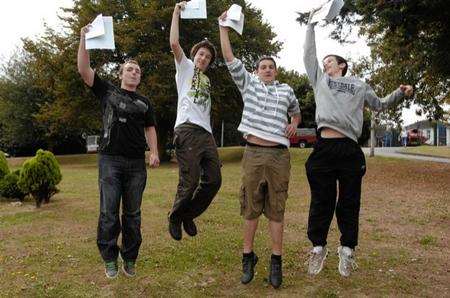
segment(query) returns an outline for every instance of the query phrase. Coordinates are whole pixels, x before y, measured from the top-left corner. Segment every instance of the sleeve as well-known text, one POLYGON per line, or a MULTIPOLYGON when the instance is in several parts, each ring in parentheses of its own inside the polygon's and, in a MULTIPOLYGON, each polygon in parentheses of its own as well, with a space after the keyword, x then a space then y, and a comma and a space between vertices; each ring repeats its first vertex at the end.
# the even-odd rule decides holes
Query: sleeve
POLYGON ((300 110, 298 101, 292 88, 290 88, 289 93, 289 100, 288 113, 290 117, 297 115, 299 115, 301 111, 300 110))
POLYGON ((367 102, 368 106, 373 110, 379 111, 387 109, 389 106, 393 105, 398 102, 398 101, 404 97, 404 93, 399 88, 394 91, 385 97, 384 98, 380 98, 376 95, 374 91, 370 86, 366 84, 366 88, 365 92, 364 97, 365 102, 367 102))
POLYGON ((308 77, 312 86, 315 87, 318 81, 323 74, 322 70, 319 65, 317 58, 316 50, 315 37, 314 24, 308 24, 307 26, 305 43, 304 44, 304 54, 303 58, 306 71, 308 77))
POLYGON ((184 52, 183 51, 181 60, 178 64, 178 62, 175 58, 175 63, 177 75, 181 75, 185 73, 191 68, 193 67, 193 62, 185 56, 184 52))
POLYGON ((92 87, 90 87, 96 97, 100 99, 103 99, 106 95, 109 88, 109 85, 107 81, 103 80, 95 73, 94 76, 94 81, 92 87))
POLYGON ((154 110, 153 106, 149 100, 147 100, 148 108, 146 113, 145 114, 144 125, 145 127, 149 127, 156 126, 156 123, 154 110))
POLYGON ((229 71, 233 80, 237 86, 241 93, 245 91, 251 79, 251 75, 245 68, 245 67, 240 59, 234 58, 234 60, 226 63, 229 71))

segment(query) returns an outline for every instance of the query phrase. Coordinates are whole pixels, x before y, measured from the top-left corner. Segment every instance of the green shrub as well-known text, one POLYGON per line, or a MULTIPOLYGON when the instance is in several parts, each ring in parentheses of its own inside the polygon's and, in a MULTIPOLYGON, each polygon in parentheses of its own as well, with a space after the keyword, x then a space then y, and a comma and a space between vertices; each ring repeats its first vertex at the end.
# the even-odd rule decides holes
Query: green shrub
POLYGON ((6 158, 3 152, 1 150, 0 153, 0 179, 1 179, 5 176, 10 173, 10 172, 6 158))
POLYGON ((17 170, 10 173, 3 177, 4 178, 0 180, 0 194, 4 197, 10 199, 17 199, 21 201, 23 201, 23 200, 26 195, 18 186, 18 182, 20 173, 20 170, 17 170))
POLYGON ((35 200, 37 208, 41 206, 42 202, 49 203, 50 197, 58 192, 57 185, 61 180, 62 178, 59 165, 55 157, 51 152, 39 149, 34 157, 25 161, 19 179, 18 185, 22 192, 31 194, 35 200))

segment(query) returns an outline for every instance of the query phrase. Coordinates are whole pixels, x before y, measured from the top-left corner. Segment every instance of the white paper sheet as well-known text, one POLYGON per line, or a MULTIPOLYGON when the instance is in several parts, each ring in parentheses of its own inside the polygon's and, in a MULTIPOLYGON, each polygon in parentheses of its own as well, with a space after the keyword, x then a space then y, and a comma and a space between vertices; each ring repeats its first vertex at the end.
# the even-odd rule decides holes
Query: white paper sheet
POLYGON ((113 25, 113 20, 111 16, 106 16, 108 17, 102 17, 104 26, 104 34, 99 36, 88 39, 86 39, 86 50, 95 49, 109 49, 113 50, 115 49, 115 45, 113 25))
POLYGON ((200 7, 199 0, 191 0, 186 3, 186 8, 191 9, 199 9, 200 7))
POLYGON ((184 19, 207 19, 206 0, 192 0, 186 3, 185 9, 181 11, 181 18, 184 19))
POLYGON ((234 4, 228 9, 227 14, 227 18, 232 20, 235 21, 240 21, 242 11, 242 7, 236 4, 234 4))
POLYGON ((104 26, 103 18, 102 14, 99 14, 90 25, 89 30, 90 31, 86 33, 86 39, 89 39, 97 37, 102 35, 105 33, 104 26))
POLYGON ((296 0, 296 2, 299 8, 298 8, 294 11, 302 13, 308 13, 312 11, 313 9, 316 10, 321 8, 325 3, 329 1, 330 0, 296 0))
POLYGON ((220 20, 219 21, 219 25, 225 27, 229 27, 235 30, 238 34, 242 35, 244 24, 244 14, 240 11, 240 16, 238 21, 232 20, 229 16, 229 12, 231 8, 232 10, 232 15, 236 13, 234 12, 239 8, 233 8, 233 6, 237 6, 241 9, 239 10, 242 11, 242 8, 238 5, 233 4, 227 12, 227 17, 224 21, 220 20))
POLYGON ((313 18, 312 17, 312 22, 318 22, 322 20, 330 21, 336 17, 339 13, 344 4, 344 0, 330 0, 321 7, 321 9, 315 12, 313 18))

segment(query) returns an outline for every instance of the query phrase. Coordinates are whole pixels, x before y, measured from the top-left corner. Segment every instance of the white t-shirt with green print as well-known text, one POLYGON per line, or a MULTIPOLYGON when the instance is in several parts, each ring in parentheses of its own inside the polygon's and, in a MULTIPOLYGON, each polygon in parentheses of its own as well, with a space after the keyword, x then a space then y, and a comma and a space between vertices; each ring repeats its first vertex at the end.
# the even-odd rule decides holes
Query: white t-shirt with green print
POLYGON ((179 64, 175 58, 176 72, 176 76, 175 76, 177 88, 178 96, 177 115, 175 124, 175 128, 184 123, 189 122, 200 126, 209 132, 212 133, 210 122, 211 101, 210 92, 210 82, 208 77, 195 67, 193 61, 187 58, 184 53, 179 64))

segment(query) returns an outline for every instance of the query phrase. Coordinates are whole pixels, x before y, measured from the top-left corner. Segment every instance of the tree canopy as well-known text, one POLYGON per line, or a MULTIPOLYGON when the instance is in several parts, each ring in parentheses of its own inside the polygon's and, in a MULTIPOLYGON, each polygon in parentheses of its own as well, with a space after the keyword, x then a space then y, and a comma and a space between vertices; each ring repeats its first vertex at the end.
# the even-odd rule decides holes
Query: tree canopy
MULTIPOLYGON (((94 19, 98 13, 113 16, 116 51, 91 50, 91 66, 102 76, 118 84, 117 71, 120 64, 127 58, 135 58, 143 70, 139 92, 149 97, 155 108, 159 143, 163 146, 169 142, 176 116, 177 94, 175 83, 175 66, 169 43, 170 24, 175 1, 159 0, 107 0, 75 0, 72 8, 63 9, 61 17, 65 29, 62 33, 49 28, 36 39, 24 39, 24 48, 3 67, 4 76, 0 76, 0 126, 2 146, 10 148, 14 145, 33 152, 40 147, 58 152, 67 152, 67 147, 78 148, 83 144, 82 134, 100 133, 101 120, 99 103, 82 81, 77 72, 76 59, 79 42, 80 29, 94 19)), ((180 42, 187 56, 194 44, 206 38, 215 44, 219 53, 220 47, 217 17, 233 3, 243 5, 245 12, 245 25, 243 37, 231 32, 230 37, 235 55, 242 60, 249 70, 253 70, 253 63, 262 55, 276 55, 281 48, 281 43, 274 40, 276 36, 270 25, 263 21, 261 11, 249 5, 244 1, 219 0, 208 2, 208 20, 180 20, 180 42)), ((215 64, 208 71, 212 87, 212 124, 217 138, 220 134, 221 123, 225 120, 225 144, 238 144, 240 137, 236 130, 242 112, 242 101, 240 93, 232 81, 221 55, 219 54, 215 64)), ((286 73, 284 78, 298 87, 298 99, 306 95, 307 81, 294 73, 286 73)))
MULTIPOLYGON (((438 119, 443 117, 442 103, 449 102, 450 96, 450 54, 450 28, 447 23, 450 18, 450 2, 445 0, 345 0, 345 4, 340 14, 332 23, 334 27, 331 37, 341 42, 349 42, 349 33, 353 28, 358 28, 360 36, 364 36, 371 47, 371 60, 363 60, 358 67, 371 71, 371 80, 378 90, 388 92, 402 83, 408 83, 415 86, 415 97, 404 102, 407 107, 413 102, 417 103, 430 118, 438 119)), ((307 23, 308 13, 301 14, 297 20, 301 23, 307 23)))

